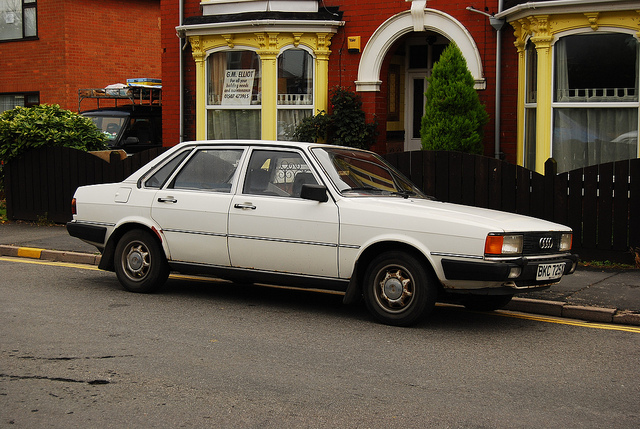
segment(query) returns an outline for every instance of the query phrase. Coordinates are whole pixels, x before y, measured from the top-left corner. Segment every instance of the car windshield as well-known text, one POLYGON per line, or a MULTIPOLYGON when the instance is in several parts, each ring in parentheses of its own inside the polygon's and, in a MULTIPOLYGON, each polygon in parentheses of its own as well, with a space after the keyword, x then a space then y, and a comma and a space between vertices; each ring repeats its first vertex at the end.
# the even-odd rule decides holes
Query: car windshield
POLYGON ((398 172, 389 164, 376 154, 369 152, 346 148, 314 148, 313 152, 339 192, 346 196, 364 196, 379 195, 425 198, 429 198, 398 172))

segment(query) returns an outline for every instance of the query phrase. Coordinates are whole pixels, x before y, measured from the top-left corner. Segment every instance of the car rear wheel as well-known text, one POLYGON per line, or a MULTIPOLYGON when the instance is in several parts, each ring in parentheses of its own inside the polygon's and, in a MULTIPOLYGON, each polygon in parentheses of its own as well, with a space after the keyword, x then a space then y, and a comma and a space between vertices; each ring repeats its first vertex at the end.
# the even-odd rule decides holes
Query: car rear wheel
POLYGON ((416 324, 422 317, 427 315, 434 307, 437 294, 436 284, 432 274, 427 270, 419 260, 409 253, 397 251, 389 251, 379 255, 369 264, 363 285, 363 294, 367 308, 376 320, 385 324, 399 326, 408 326, 416 324))
POLYGON ((163 251, 160 245, 150 232, 139 230, 133 230, 124 234, 118 242, 115 252, 115 271, 118 279, 124 288, 129 291, 141 293, 152 292, 160 288, 165 282, 169 274, 169 268, 163 251))
POLYGON ((466 295, 460 298, 460 301, 467 309, 475 311, 493 311, 502 308, 508 304, 514 296, 510 294, 508 295, 466 295))

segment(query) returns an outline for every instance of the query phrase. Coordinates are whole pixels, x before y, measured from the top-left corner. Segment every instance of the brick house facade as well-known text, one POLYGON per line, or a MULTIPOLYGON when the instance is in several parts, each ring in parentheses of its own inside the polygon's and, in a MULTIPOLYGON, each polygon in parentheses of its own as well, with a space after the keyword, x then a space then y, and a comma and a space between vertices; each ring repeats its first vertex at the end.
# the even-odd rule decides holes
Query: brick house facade
MULTIPOLYGON (((0 28, 0 112, 16 105, 45 103, 56 104, 73 111, 78 111, 78 88, 102 88, 113 83, 126 83, 126 78, 161 78, 161 28, 159 0, 21 0, 23 10, 0 10, 0 18, 5 25, 0 28), (25 30, 20 31, 22 14, 25 18, 25 30), (27 16, 31 21, 27 27, 27 16)), ((88 99, 83 105, 83 110, 90 107, 88 99)))

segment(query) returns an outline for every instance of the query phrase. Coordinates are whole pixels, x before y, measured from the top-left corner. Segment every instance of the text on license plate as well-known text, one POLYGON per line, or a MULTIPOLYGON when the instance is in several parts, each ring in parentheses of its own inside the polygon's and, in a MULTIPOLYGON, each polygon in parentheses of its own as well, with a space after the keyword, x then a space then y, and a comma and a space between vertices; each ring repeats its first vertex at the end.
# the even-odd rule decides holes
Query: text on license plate
POLYGON ((552 280, 561 278, 564 272, 565 266, 566 263, 562 263, 548 264, 540 264, 537 269, 536 280, 552 280))

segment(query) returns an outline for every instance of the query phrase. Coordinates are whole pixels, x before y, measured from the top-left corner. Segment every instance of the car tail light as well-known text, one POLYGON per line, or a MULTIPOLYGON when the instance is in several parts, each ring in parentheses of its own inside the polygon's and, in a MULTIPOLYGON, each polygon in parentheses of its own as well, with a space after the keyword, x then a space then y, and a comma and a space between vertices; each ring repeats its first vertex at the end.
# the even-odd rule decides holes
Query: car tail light
POLYGON ((77 211, 76 198, 73 198, 71 203, 71 207, 72 215, 76 215, 77 213, 77 211))
POLYGON ((485 246, 485 254, 490 256, 511 255, 517 255, 522 253, 523 247, 523 235, 490 235, 486 237, 485 246))

